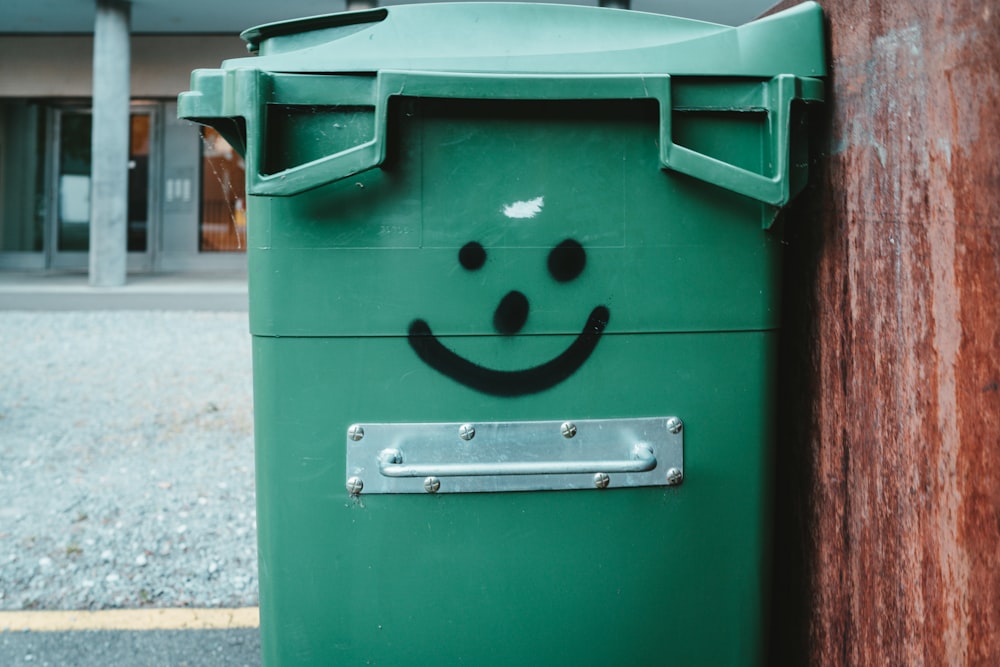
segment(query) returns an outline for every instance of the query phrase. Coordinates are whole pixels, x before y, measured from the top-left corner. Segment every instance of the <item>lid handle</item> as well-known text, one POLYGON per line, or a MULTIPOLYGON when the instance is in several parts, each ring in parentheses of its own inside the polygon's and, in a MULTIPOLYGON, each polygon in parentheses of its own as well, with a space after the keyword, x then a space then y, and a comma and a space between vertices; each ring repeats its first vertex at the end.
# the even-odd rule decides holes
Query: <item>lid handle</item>
POLYGON ((385 139, 389 98, 399 96, 465 99, 559 100, 654 99, 659 105, 661 166, 780 208, 790 199, 789 149, 791 104, 794 100, 819 101, 823 99, 822 80, 785 74, 763 82, 768 141, 773 163, 769 173, 757 173, 673 143, 671 78, 668 74, 632 75, 542 75, 453 73, 386 70, 371 76, 268 73, 249 69, 224 72, 217 70, 196 72, 192 82, 193 92, 182 94, 179 115, 210 125, 216 117, 246 116, 246 131, 253 139, 247 146, 248 193, 255 195, 289 196, 313 189, 379 166, 386 157, 385 139), (371 105, 374 115, 372 138, 345 150, 273 173, 263 173, 267 104, 371 105))

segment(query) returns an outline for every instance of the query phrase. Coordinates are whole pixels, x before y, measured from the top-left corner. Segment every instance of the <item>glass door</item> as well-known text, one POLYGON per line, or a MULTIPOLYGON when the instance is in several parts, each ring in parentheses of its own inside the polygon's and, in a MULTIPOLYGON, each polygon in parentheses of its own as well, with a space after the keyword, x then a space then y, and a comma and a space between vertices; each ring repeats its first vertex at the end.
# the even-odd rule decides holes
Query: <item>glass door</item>
MULTIPOLYGON (((88 266, 92 145, 91 141, 92 123, 90 109, 60 109, 55 112, 54 185, 54 196, 50 264, 54 268, 84 269, 88 266)), ((151 266, 152 244, 151 221, 150 170, 154 153, 154 109, 134 106, 130 116, 127 203, 127 231, 128 269, 133 270, 148 270, 151 266)))
POLYGON ((128 252, 146 255, 150 254, 150 175, 153 115, 151 110, 133 111, 130 116, 129 170, 128 185, 128 221, 127 244, 128 252))
POLYGON ((86 253, 89 247, 91 149, 91 116, 89 111, 59 111, 56 117, 56 124, 57 176, 55 180, 56 200, 54 209, 56 219, 54 260, 58 255, 63 262, 52 261, 54 265, 72 265, 71 259, 77 259, 84 268, 87 262, 86 253))

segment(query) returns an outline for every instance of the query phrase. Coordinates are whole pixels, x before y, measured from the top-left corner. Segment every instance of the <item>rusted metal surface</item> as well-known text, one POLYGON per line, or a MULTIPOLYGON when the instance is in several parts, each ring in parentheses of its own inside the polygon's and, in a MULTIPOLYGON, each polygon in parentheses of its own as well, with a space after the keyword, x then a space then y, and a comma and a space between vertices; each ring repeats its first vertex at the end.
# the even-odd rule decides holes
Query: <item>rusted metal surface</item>
POLYGON ((826 0, 832 72, 813 185, 790 212, 782 393, 784 414, 777 484, 777 535, 772 664, 857 665, 1000 665, 1000 5, 994 2, 826 0))

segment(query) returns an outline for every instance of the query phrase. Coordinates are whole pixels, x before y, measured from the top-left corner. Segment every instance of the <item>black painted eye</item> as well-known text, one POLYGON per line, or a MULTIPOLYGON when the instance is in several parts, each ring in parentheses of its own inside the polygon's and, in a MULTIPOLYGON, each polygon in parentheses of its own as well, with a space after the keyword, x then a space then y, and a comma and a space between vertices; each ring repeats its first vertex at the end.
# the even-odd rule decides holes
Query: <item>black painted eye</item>
POLYGON ((486 260, 486 250, 477 242, 473 241, 468 243, 459 250, 459 261, 463 268, 472 271, 480 269, 484 264, 486 260))
POLYGON ((553 278, 558 282, 568 282, 578 277, 585 267, 586 261, 586 253, 583 247, 576 241, 568 238, 552 249, 548 257, 548 269, 553 278))

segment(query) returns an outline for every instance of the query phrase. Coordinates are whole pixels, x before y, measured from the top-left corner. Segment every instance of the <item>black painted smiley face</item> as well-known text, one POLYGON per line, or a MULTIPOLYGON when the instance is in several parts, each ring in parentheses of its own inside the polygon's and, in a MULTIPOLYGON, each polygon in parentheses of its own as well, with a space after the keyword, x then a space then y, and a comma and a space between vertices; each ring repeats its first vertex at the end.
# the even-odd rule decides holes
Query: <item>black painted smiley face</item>
MULTIPOLYGON (((508 397, 532 394, 546 390, 564 381, 576 372, 594 351, 610 318, 609 308, 598 305, 592 310, 581 331, 574 340, 563 352, 546 362, 526 369, 511 371, 490 369, 467 359, 448 349, 438 340, 425 320, 416 318, 409 326, 408 341, 418 357, 438 372, 468 387, 491 395, 508 397)), ((557 283, 568 283, 577 278, 586 268, 586 252, 579 242, 568 238, 553 248, 548 255, 547 266, 549 274, 557 283)), ((530 303, 521 291, 512 290, 501 299, 494 312, 492 325, 499 334, 509 336, 518 333, 527 322, 530 312, 530 303)), ((478 242, 469 242, 458 253, 459 264, 468 271, 478 271, 486 265, 487 252, 478 242)))

